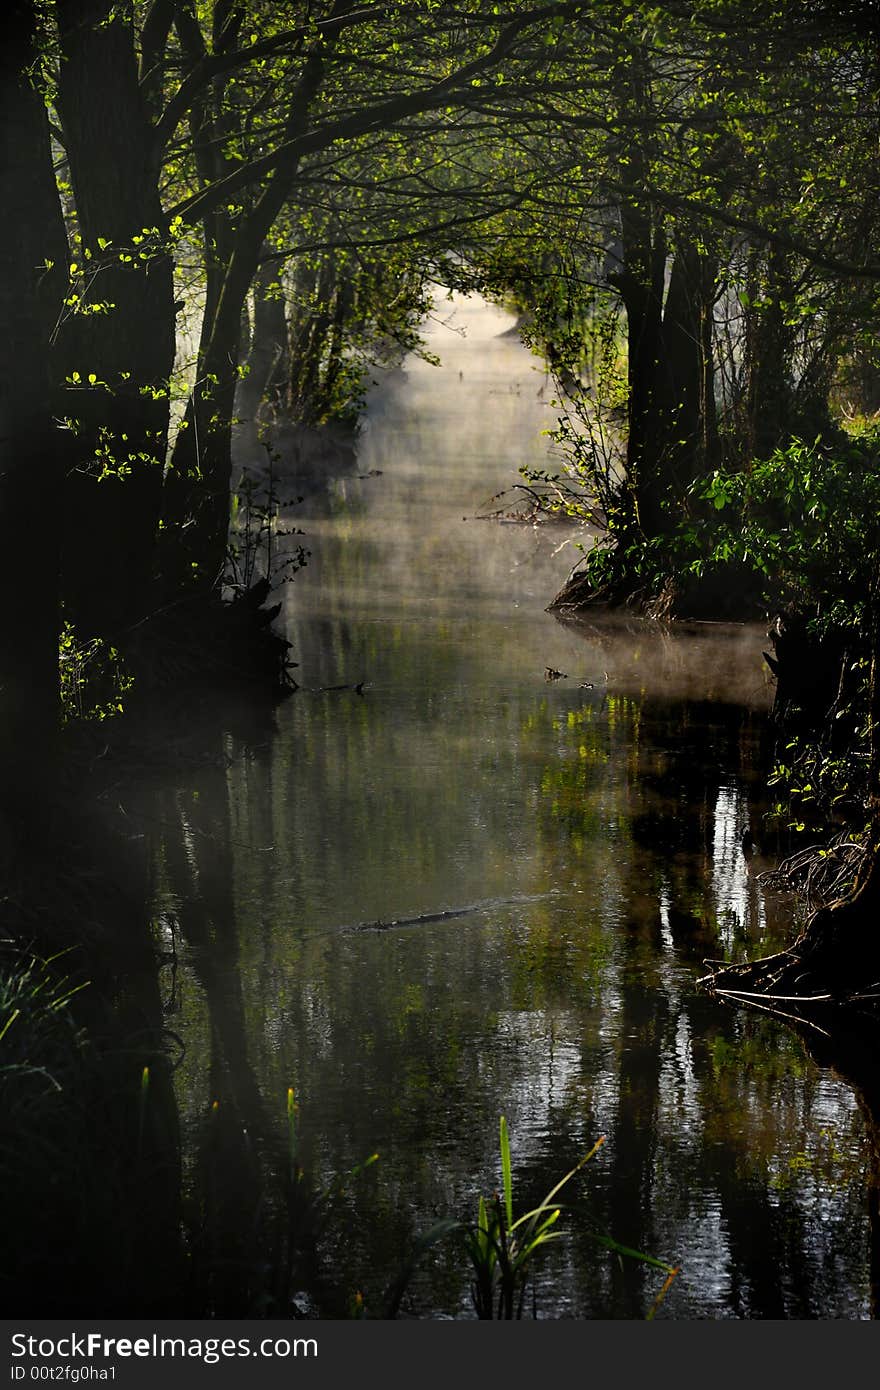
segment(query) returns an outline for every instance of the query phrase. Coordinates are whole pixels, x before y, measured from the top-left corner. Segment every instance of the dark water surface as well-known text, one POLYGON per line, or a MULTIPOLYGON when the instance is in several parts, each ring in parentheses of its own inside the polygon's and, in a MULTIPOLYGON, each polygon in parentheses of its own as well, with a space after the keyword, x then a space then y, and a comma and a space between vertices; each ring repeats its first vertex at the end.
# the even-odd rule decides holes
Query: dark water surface
MULTIPOLYGON (((669 1318, 870 1318, 869 1148, 863 1116, 851 1089, 773 1020, 727 1012, 696 989, 703 959, 770 950, 788 931, 792 905, 763 894, 739 846, 745 824, 758 833, 769 691, 761 667, 762 630, 702 626, 668 633, 621 619, 564 624, 544 610, 576 557, 562 529, 480 520, 525 463, 552 463, 538 431, 555 423, 539 366, 508 332, 512 320, 499 310, 455 300, 455 332, 437 323, 429 337, 442 369, 411 359, 373 394, 357 469, 295 512, 313 558, 286 593, 287 624, 302 686, 259 736, 229 732, 215 760, 166 793, 163 816, 179 828, 157 851, 158 911, 180 937, 170 1020, 186 1049, 176 1077, 190 1171, 212 1102, 220 1097, 252 1135, 283 1130, 287 1087, 296 1088, 304 1169, 320 1187, 378 1151, 379 1160, 347 1184, 319 1249, 339 1288, 375 1314, 414 1237, 443 1216, 474 1215, 478 1196, 499 1184, 498 1116, 511 1126, 515 1203, 526 1211, 604 1134, 607 1142, 571 1187, 581 1209, 536 1263, 537 1316, 643 1318, 664 1278, 659 1271, 612 1257, 590 1234, 596 1230, 683 1267, 658 1316, 669 1318)), ((467 1268, 448 1244, 436 1247, 412 1281, 403 1312, 422 1317, 471 1316, 467 1268)))

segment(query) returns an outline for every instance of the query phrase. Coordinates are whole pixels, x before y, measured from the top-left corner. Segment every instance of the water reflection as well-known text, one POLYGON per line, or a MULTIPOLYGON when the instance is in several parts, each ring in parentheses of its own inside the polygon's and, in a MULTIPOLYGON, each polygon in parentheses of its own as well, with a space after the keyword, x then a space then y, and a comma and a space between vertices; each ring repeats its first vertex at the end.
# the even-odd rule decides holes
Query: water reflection
MULTIPOLYGON (((504 313, 454 304, 466 338, 435 329, 442 370, 415 361, 374 394, 357 470, 298 515, 314 558, 287 593, 287 621, 303 687, 259 736, 229 734, 211 765, 163 795, 157 909, 175 915, 181 935, 176 1024, 188 1049, 177 1076, 193 1200, 206 1200, 211 1103, 219 1099, 231 1129, 223 1145, 242 1197, 222 1267, 251 1267, 263 1235, 245 1220, 277 1155, 288 1085, 299 1095, 303 1163, 318 1188, 379 1150, 380 1160, 347 1184, 300 1277, 315 1290, 320 1270, 338 1309, 359 1291, 375 1315, 412 1239, 441 1215, 473 1213, 477 1194, 498 1182, 497 1116, 510 1120, 518 1201, 539 1199, 601 1133, 609 1140, 579 1181, 580 1212, 569 1239, 549 1247, 534 1290, 539 1316, 643 1317, 660 1285, 656 1270, 608 1256, 592 1233, 681 1262, 683 1271, 660 1313, 667 1317, 867 1317, 871 1311, 866 1189, 876 1156, 850 1086, 808 1058, 800 1041, 771 1021, 728 1014, 695 990, 703 959, 771 945, 787 928, 788 905, 764 898, 740 844, 743 827, 757 823, 768 692, 760 668, 761 632, 700 626, 667 634, 631 621, 559 622, 543 610, 572 561, 564 528, 501 525, 475 519, 525 462, 547 462, 540 427, 552 424, 534 360, 507 335, 504 313)), ((414 1279, 403 1311, 420 1317, 469 1313, 468 1272, 448 1245, 433 1251, 414 1279)), ((224 1310, 243 1296, 241 1280, 211 1295, 224 1310)))

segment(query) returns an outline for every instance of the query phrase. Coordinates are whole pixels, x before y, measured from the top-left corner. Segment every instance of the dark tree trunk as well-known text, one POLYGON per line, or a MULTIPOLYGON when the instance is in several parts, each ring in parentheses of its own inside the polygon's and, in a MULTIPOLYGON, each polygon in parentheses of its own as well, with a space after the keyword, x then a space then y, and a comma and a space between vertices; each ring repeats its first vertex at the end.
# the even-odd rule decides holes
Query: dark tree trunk
POLYGON ((111 632, 141 616, 147 603, 167 446, 169 415, 168 387, 175 354, 175 313, 171 258, 165 242, 167 230, 158 190, 158 164, 146 107, 139 87, 132 24, 111 0, 57 0, 61 52, 58 103, 71 171, 80 241, 75 253, 79 265, 78 290, 87 308, 95 303, 111 306, 99 313, 74 313, 65 324, 63 343, 68 373, 79 371, 81 384, 69 391, 66 413, 77 421, 78 467, 69 474, 65 502, 70 522, 63 560, 65 600, 82 632, 111 632))
POLYGON ((340 411, 345 403, 338 396, 345 360, 345 328, 355 309, 357 296, 355 284, 351 273, 344 271, 338 278, 334 297, 332 318, 330 326, 322 388, 322 418, 327 418, 340 411))
POLYGON ((7 853, 20 834, 33 834, 46 798, 53 768, 59 720, 58 684, 60 472, 58 438, 51 425, 49 340, 63 300, 66 283, 66 239, 53 171, 49 130, 44 103, 29 77, 34 63, 35 14, 32 0, 13 0, 3 19, 0 42, 0 315, 0 516, 3 528, 4 576, 0 654, 0 765, 4 782, 0 838, 7 853))
MULTIPOLYGON (((299 154, 292 153, 279 161, 261 194, 233 228, 230 223, 218 228, 218 213, 209 214, 205 239, 213 248, 217 279, 208 283, 210 291, 199 347, 196 383, 187 406, 184 427, 178 434, 165 487, 165 517, 173 526, 190 528, 184 570, 179 569, 180 556, 169 550, 163 562, 166 579, 177 583, 187 578, 206 591, 217 586, 226 568, 230 504, 232 422, 238 373, 242 313, 250 287, 258 272, 264 242, 295 184, 300 162, 299 154)), ((324 61, 319 43, 304 61, 302 75, 292 98, 282 140, 287 144, 306 131, 312 103, 324 78, 324 61)))
POLYGON ((689 487, 705 466, 715 439, 714 377, 711 329, 715 279, 713 264, 686 241, 677 248, 671 262, 668 289, 663 297, 668 253, 663 228, 648 215, 627 208, 622 212, 624 269, 617 279, 627 316, 629 401, 628 406, 627 471, 633 495, 637 523, 643 536, 650 540, 670 530, 680 519, 689 487))
POLYGON ((689 486, 706 467, 715 434, 714 381, 711 342, 711 331, 715 284, 714 266, 690 243, 685 241, 678 246, 673 259, 663 316, 660 388, 655 395, 663 417, 655 423, 665 436, 666 472, 674 497, 683 498, 689 486))
POLYGON ((171 543, 162 554, 163 581, 172 591, 189 582, 207 592, 218 586, 226 568, 231 482, 231 444, 239 358, 242 314, 251 280, 257 268, 262 235, 254 249, 243 237, 232 256, 211 317, 205 316, 199 352, 196 383, 188 401, 183 424, 176 441, 164 491, 164 513, 171 543), (185 526, 190 536, 184 549, 179 546, 176 537, 185 526))
POLYGON ((330 257, 325 255, 316 274, 307 271, 298 277, 304 303, 298 314, 295 336, 292 345, 287 400, 288 413, 300 424, 311 425, 317 422, 321 389, 321 366, 332 321, 331 310, 334 288, 334 272, 330 257))
POLYGON ((628 365, 627 478, 637 529, 649 541, 670 531, 679 521, 687 489, 699 471, 714 433, 714 378, 711 349, 715 270, 682 229, 674 228, 671 266, 666 213, 646 196, 656 152, 650 132, 656 114, 651 83, 651 66, 646 54, 634 50, 625 98, 626 116, 639 118, 621 153, 621 269, 610 278, 620 291, 627 318, 628 365))
POLYGON ((271 411, 278 404, 285 387, 289 369, 289 346, 285 299, 280 285, 277 265, 270 263, 259 271, 253 283, 253 329, 246 361, 246 374, 239 388, 236 403, 237 414, 247 420, 254 421, 264 405, 271 411))
POLYGON ((784 301, 792 291, 785 253, 774 247, 770 249, 765 266, 761 264, 763 252, 752 252, 748 285, 749 297, 745 326, 745 348, 747 365, 745 450, 747 459, 766 459, 791 432, 792 383, 791 366, 793 343, 792 329, 785 323, 784 301))
MULTIPOLYGON (((284 293, 276 263, 268 262, 258 272, 253 285, 253 322, 246 302, 239 335, 244 368, 235 390, 232 441, 233 461, 250 474, 266 460, 265 446, 271 447, 271 440, 265 429, 276 420, 285 393, 289 366, 288 328, 284 293)), ((241 483, 233 477, 233 487, 237 490, 241 483)))
POLYGON ((662 345, 663 298, 666 257, 666 241, 662 226, 646 211, 628 205, 621 210, 624 270, 618 278, 627 318, 628 366, 627 474, 634 502, 636 523, 647 538, 659 535, 668 524, 663 508, 666 490, 663 484, 663 441, 657 431, 659 374, 662 345))

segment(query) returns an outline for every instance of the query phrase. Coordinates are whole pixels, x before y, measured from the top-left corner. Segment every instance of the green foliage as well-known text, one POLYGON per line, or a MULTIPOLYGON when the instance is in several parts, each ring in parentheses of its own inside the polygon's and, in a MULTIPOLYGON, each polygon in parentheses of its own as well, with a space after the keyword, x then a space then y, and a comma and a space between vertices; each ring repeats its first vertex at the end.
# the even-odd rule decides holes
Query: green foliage
POLYGON ((6 1120, 19 1102, 18 1088, 23 1085, 30 1099, 37 1100, 62 1090, 69 1052, 78 1050, 81 1040, 68 1011, 69 1001, 84 985, 71 985, 69 977, 58 974, 57 968, 61 955, 49 960, 23 955, 2 961, 0 980, 0 1095, 4 1096, 0 1109, 6 1120))
POLYGON ((269 445, 265 444, 269 465, 266 483, 261 483, 245 469, 232 501, 230 539, 227 555, 228 567, 223 580, 235 594, 247 593, 259 579, 267 579, 272 587, 293 580, 295 574, 307 563, 308 553, 301 544, 290 550, 281 548, 278 543, 303 533, 299 528, 278 526, 280 511, 299 502, 301 498, 282 498, 277 490, 274 468, 277 458, 269 445))
POLYGON ((815 633, 833 631, 865 637, 868 596, 880 549, 880 428, 876 425, 854 437, 841 436, 832 443, 795 439, 766 459, 739 470, 719 468, 697 479, 688 492, 688 515, 659 536, 647 539, 622 509, 612 514, 606 532, 585 549, 584 573, 597 594, 626 578, 630 591, 656 597, 670 581, 680 592, 716 584, 736 617, 783 610, 806 614, 815 633))
POLYGON ((855 840, 868 832, 868 786, 870 730, 864 721, 864 710, 867 700, 867 673, 864 660, 858 664, 864 677, 852 703, 839 712, 842 717, 851 716, 851 723, 859 725, 848 733, 844 748, 829 748, 823 732, 818 738, 800 734, 789 741, 776 757, 767 782, 776 797, 768 814, 796 834, 825 837, 830 829, 845 819, 855 840))
POLYGON ((818 626, 865 631, 867 598, 880 547, 880 426, 857 437, 830 445, 795 440, 769 457, 740 472, 717 470, 693 486, 692 498, 709 509, 705 519, 681 527, 672 545, 685 570, 700 577, 711 567, 739 562, 759 579, 764 602, 770 607, 808 611, 818 626))
MULTIPOLYGON (((472 1294, 477 1317, 484 1320, 521 1318, 526 1287, 534 1256, 541 1247, 562 1234, 555 1227, 564 1207, 556 1200, 558 1195, 600 1149, 605 1140, 602 1136, 570 1171, 559 1180, 536 1207, 519 1216, 514 1216, 512 1162, 507 1121, 502 1115, 499 1124, 499 1141, 502 1176, 502 1193, 495 1192, 489 1200, 480 1195, 476 1224, 464 1228, 463 1242, 474 1271, 472 1294)), ((617 1254, 629 1256, 663 1270, 668 1278, 648 1316, 652 1316, 678 1271, 675 1267, 620 1245, 610 1237, 597 1235, 596 1240, 617 1254)))
POLYGON ((59 639, 59 667, 62 722, 66 724, 81 720, 101 721, 123 713, 125 697, 133 688, 134 678, 127 670, 124 659, 118 648, 102 638, 96 638, 83 642, 78 639, 72 624, 68 621, 63 624, 59 639))
POLYGON ((83 1121, 79 1112, 80 1100, 75 1090, 83 1065, 86 1048, 84 1036, 74 1022, 69 1006, 72 998, 84 985, 74 985, 61 967, 63 955, 46 960, 6 947, 0 959, 0 1155, 6 1192, 38 1194, 39 1183, 50 1184, 59 1163, 59 1147, 82 1138, 83 1121))
POLYGON ((556 1184, 536 1208, 515 1219, 513 1205, 512 1168, 507 1120, 502 1115, 499 1126, 503 1197, 496 1192, 489 1200, 480 1195, 476 1225, 464 1232, 464 1244, 474 1271, 472 1294, 478 1318, 487 1320, 520 1318, 531 1261, 539 1247, 561 1234, 553 1229, 561 1213, 561 1207, 553 1204, 556 1196, 600 1148, 605 1138, 600 1138, 586 1156, 556 1184))

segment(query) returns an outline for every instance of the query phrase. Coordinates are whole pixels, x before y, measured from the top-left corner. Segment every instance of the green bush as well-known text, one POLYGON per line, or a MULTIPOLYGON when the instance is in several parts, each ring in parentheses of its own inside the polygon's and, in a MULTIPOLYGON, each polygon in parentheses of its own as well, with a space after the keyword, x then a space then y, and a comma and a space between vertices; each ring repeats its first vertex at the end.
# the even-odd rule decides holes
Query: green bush
POLYGON ((807 615, 821 629, 866 631, 866 606, 880 545, 880 426, 872 430, 833 446, 795 439, 784 449, 738 473, 720 469, 695 483, 691 490, 695 514, 673 537, 670 557, 682 573, 702 578, 716 566, 741 565, 754 576, 767 609, 788 609, 807 615))

